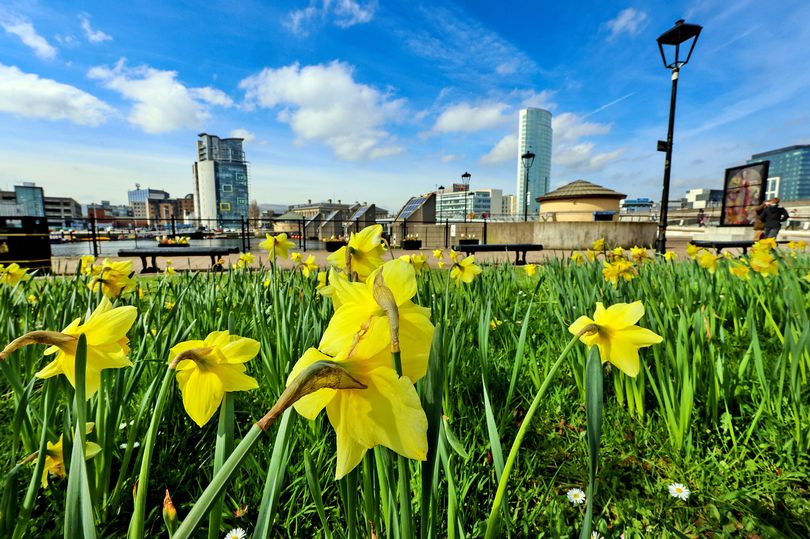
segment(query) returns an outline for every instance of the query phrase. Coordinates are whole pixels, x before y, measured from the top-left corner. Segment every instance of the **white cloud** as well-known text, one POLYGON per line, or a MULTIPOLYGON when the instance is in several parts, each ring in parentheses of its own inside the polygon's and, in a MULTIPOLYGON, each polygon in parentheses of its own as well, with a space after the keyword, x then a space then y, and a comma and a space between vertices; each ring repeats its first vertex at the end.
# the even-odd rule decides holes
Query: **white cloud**
POLYGON ((445 163, 452 162, 457 160, 460 159, 460 156, 455 154, 445 154, 441 155, 440 160, 445 163))
POLYGON ((544 90, 539 93, 530 89, 528 90, 513 90, 512 95, 520 100, 520 108, 534 107, 535 108, 542 108, 551 111, 555 109, 557 105, 552 99, 556 94, 558 92, 551 90, 544 90))
POLYGON ((508 107, 503 103, 492 103, 479 106, 473 106, 467 103, 460 103, 450 106, 441 113, 432 128, 433 132, 443 133, 462 132, 471 133, 499 126, 508 121, 509 117, 504 112, 508 107))
POLYGON ((110 106, 92 95, 72 86, 49 79, 40 78, 38 75, 21 72, 17 67, 0 64, 0 111, 8 112, 19 116, 60 120, 66 119, 78 124, 96 126, 102 123, 113 110, 110 106))
POLYGON ((608 39, 612 40, 622 33, 626 33, 632 36, 636 35, 648 24, 648 17, 645 12, 631 8, 626 8, 619 13, 614 19, 607 21, 606 25, 610 32, 608 39))
POLYGON ((276 69, 266 68, 257 74, 242 80, 239 86, 246 91, 246 105, 270 109, 283 106, 277 116, 279 120, 290 125, 299 142, 322 142, 332 148, 337 157, 346 160, 372 159, 395 154, 402 151, 391 134, 381 128, 385 122, 401 120, 403 114, 404 100, 396 99, 370 86, 356 82, 353 77, 353 68, 345 63, 335 61, 328 64, 301 66, 297 63, 276 69))
POLYGON ((593 172, 602 170, 607 164, 617 159, 626 151, 622 148, 613 151, 600 153, 594 153, 594 144, 590 142, 585 142, 566 146, 555 149, 552 155, 552 160, 553 166, 560 166, 575 172, 593 172))
POLYGON ((514 134, 510 134, 505 136, 491 149, 489 153, 483 156, 480 160, 481 163, 486 164, 493 164, 503 162, 512 159, 516 159, 518 147, 518 137, 514 134))
POLYGON ((125 60, 121 59, 112 68, 105 66, 96 66, 89 70, 88 77, 101 81, 104 86, 117 92, 135 103, 127 120, 149 133, 160 133, 182 128, 197 128, 211 117, 209 105, 232 106, 232 100, 221 91, 209 87, 199 88, 188 88, 177 80, 177 72, 160 70, 145 65, 131 68, 125 65, 125 60))
POLYGON ((330 19, 336 27, 347 28, 357 25, 370 22, 374 17, 377 7, 377 1, 373 0, 363 3, 353 0, 320 0, 311 0, 307 7, 290 12, 284 24, 295 34, 302 37, 307 35, 312 31, 327 24, 330 19))
POLYGON ((82 14, 79 16, 81 23, 81 27, 84 32, 86 39, 91 43, 99 43, 112 40, 113 37, 99 30, 94 30, 91 26, 89 18, 86 14, 82 14))
POLYGON ((16 36, 27 46, 31 48, 38 57, 45 59, 52 59, 56 57, 57 49, 50 45, 46 39, 37 33, 33 25, 25 20, 10 16, 4 16, 0 12, 0 24, 6 32, 16 36))
POLYGON ((583 137, 606 134, 610 132, 612 125, 586 121, 579 115, 572 113, 566 112, 553 117, 552 121, 553 137, 554 142, 573 142, 583 137))
POLYGON ((229 137, 238 138, 242 138, 245 144, 252 142, 256 138, 254 133, 249 131, 245 129, 240 128, 238 129, 234 129, 229 132, 229 137))

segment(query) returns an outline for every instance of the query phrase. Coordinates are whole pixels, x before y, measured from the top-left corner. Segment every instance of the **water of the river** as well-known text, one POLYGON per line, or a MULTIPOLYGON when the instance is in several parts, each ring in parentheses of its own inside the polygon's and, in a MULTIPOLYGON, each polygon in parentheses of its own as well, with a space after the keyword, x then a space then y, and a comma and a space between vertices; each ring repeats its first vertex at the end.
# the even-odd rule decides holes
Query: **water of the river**
MULTIPOLYGON (((123 249, 144 248, 153 248, 157 242, 153 239, 140 239, 136 240, 126 240, 102 241, 98 242, 99 257, 112 257, 117 256, 118 251, 123 249)), ((51 244, 52 257, 72 257, 93 254, 93 246, 91 241, 69 243, 51 244)), ((192 247, 232 247, 241 248, 241 239, 235 238, 233 239, 195 239, 190 242, 192 247)), ((307 250, 322 250, 323 246, 322 242, 309 240, 307 244, 307 250)), ((264 238, 251 238, 250 251, 259 251, 258 245, 264 238)), ((301 250, 301 245, 296 241, 296 250, 301 250)))

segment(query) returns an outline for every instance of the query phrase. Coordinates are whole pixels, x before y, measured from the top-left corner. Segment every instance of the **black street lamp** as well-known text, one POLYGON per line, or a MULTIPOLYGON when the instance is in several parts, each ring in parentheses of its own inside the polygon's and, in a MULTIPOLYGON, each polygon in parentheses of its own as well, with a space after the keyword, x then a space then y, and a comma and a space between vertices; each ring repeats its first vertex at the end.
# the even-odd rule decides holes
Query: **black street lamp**
POLYGON ((528 151, 521 156, 522 163, 525 171, 524 190, 524 221, 527 221, 528 209, 528 203, 529 195, 528 190, 529 170, 534 162, 535 154, 530 151, 528 151))
POLYGON ((680 69, 688 63, 702 29, 699 25, 686 23, 682 19, 677 21, 674 26, 659 36, 657 40, 664 66, 672 72, 672 85, 667 140, 657 142, 657 150, 666 152, 658 239, 657 246, 657 252, 664 255, 666 248, 666 235, 672 152, 675 108, 676 103, 677 85, 680 69), (667 46, 670 53, 674 53, 674 58, 668 60, 663 46, 667 46), (691 40, 691 45, 687 44, 682 52, 681 46, 691 40), (684 59, 682 55, 688 46, 688 52, 684 59))
MULTIPOLYGON (((444 212, 444 205, 445 201, 443 196, 444 194, 445 188, 443 185, 439 185, 437 188, 438 195, 442 197, 441 199, 441 203, 439 206, 440 210, 439 211, 439 219, 441 222, 444 212)), ((438 203, 438 199, 437 197, 437 201, 438 203)))
POLYGON ((467 219, 467 204, 471 174, 465 171, 461 176, 463 185, 465 186, 464 193, 464 223, 467 219))

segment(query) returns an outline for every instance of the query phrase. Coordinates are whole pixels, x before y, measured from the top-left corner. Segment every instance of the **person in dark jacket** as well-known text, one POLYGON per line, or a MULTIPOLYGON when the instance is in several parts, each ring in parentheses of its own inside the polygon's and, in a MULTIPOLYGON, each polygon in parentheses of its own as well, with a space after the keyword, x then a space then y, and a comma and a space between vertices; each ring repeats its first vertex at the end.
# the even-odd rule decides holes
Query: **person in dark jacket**
POLYGON ((776 238, 781 228, 783 222, 787 221, 789 217, 788 213, 783 207, 779 206, 780 198, 773 198, 770 202, 757 212, 757 217, 763 222, 764 230, 763 238, 776 238))

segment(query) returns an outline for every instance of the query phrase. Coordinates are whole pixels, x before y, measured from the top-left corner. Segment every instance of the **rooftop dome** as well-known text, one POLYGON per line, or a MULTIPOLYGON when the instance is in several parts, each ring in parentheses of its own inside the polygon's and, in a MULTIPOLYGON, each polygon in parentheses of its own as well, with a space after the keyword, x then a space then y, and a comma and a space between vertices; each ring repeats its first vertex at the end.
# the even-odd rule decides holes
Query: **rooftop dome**
POLYGON ((626 195, 581 179, 579 179, 558 188, 535 199, 539 202, 562 199, 593 198, 620 199, 626 198, 626 195))

